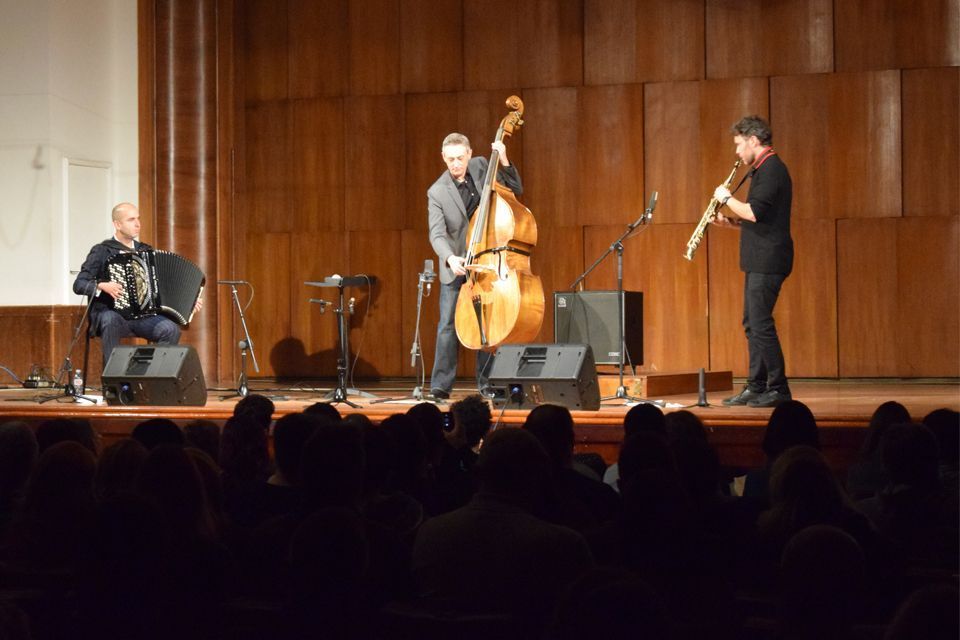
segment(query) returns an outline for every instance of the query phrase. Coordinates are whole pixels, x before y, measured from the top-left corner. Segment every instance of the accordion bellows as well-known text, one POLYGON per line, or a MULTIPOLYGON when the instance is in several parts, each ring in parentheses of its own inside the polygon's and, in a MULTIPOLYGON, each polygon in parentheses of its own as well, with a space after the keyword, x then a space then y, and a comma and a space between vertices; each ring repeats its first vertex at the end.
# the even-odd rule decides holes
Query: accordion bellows
POLYGON ((122 289, 120 296, 112 302, 114 310, 128 320, 145 317, 162 313, 181 325, 187 325, 192 318, 195 305, 201 294, 206 279, 201 269, 191 261, 174 253, 158 250, 135 252, 121 253, 107 260, 105 279, 120 284, 122 289))

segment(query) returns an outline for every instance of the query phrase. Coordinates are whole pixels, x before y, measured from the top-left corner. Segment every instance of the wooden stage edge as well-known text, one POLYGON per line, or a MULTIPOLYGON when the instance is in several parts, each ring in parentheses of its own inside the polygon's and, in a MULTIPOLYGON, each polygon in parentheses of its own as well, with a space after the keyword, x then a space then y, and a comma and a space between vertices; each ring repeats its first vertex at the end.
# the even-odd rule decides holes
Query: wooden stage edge
MULTIPOLYGON (((932 410, 945 407, 960 411, 960 379, 917 379, 827 380, 791 380, 792 396, 808 405, 817 419, 823 451, 832 466, 841 470, 854 460, 872 412, 883 402, 895 400, 905 405, 916 422, 932 410)), ((20 418, 34 424, 56 416, 87 418, 102 436, 105 443, 127 436, 138 422, 157 417, 172 419, 182 426, 196 419, 211 420, 221 424, 231 416, 238 398, 220 400, 231 391, 209 389, 207 405, 203 407, 115 406, 95 405, 66 398, 40 404, 39 400, 54 390, 0 389, 0 423, 20 418)), ((722 399, 733 391, 708 393, 709 407, 696 407, 697 394, 682 394, 650 399, 664 402, 666 412, 686 407, 702 419, 723 463, 732 466, 756 466, 764 463, 760 447, 763 431, 772 410, 721 406, 722 399)), ((622 420, 629 407, 618 401, 602 405, 599 411, 574 411, 578 452, 599 452, 609 463, 615 460, 622 437, 622 420)), ((318 386, 292 388, 283 382, 256 380, 251 382, 251 392, 282 395, 285 399, 277 399, 275 418, 298 411, 320 400, 330 388, 331 381, 309 382, 318 386)), ((374 403, 371 399, 349 396, 360 407, 352 408, 345 404, 336 405, 342 414, 362 413, 377 423, 392 414, 406 412, 415 402, 406 401, 374 403)), ((361 389, 382 398, 406 396, 415 388, 414 379, 395 379, 361 384, 361 389)), ((529 411, 494 410, 494 420, 503 425, 520 426, 529 411)), ((472 392, 467 382, 463 381, 455 388, 452 400, 440 405, 441 410, 448 410, 451 402, 472 392)))

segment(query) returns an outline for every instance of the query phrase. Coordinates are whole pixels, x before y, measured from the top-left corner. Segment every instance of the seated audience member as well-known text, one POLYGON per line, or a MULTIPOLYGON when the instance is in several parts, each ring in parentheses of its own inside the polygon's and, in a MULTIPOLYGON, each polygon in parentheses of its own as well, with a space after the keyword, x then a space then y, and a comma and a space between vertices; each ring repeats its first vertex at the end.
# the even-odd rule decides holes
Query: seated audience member
POLYGON ((955 585, 945 584, 935 584, 920 588, 908 597, 898 609, 884 636, 884 640, 954 640, 960 636, 960 592, 955 585))
POLYGON ((203 451, 208 455, 216 462, 220 460, 220 436, 221 430, 217 423, 209 420, 198 419, 190 422, 183 429, 184 442, 186 446, 193 447, 203 451))
POLYGON ((771 469, 779 455, 791 447, 801 445, 809 446, 819 450, 819 438, 815 418, 807 406, 800 401, 790 400, 779 404, 773 411, 767 425, 762 442, 762 448, 767 460, 765 467, 752 471, 747 474, 744 486, 743 496, 765 503, 768 497, 768 489, 771 469))
POLYGON ((256 394, 251 394, 239 400, 234 409, 233 416, 247 416, 251 418, 266 431, 269 430, 272 420, 272 416, 275 410, 275 405, 270 399, 262 395, 256 394))
MULTIPOLYGON (((399 416, 392 416, 379 425, 371 425, 363 430, 363 439, 366 458, 364 487, 363 514, 370 520, 406 539, 411 543, 417 528, 423 520, 424 513, 420 502, 399 488, 396 482, 396 477, 401 450, 397 443, 397 433, 396 422, 390 420, 399 416)), ((422 437, 418 427, 409 416, 403 416, 417 432, 422 437)), ((409 466, 420 466, 415 463, 409 466)))
POLYGON ((520 429, 502 428, 487 437, 475 467, 480 489, 466 506, 425 522, 418 531, 413 554, 413 569, 421 595, 449 602, 458 612, 485 611, 513 614, 526 621, 545 622, 564 589, 593 564, 589 550, 581 535, 567 528, 551 524, 532 515, 539 507, 548 483, 549 459, 535 437, 520 429))
POLYGON ((938 443, 940 457, 939 474, 942 486, 947 493, 956 497, 960 491, 960 436, 960 412, 948 409, 936 409, 923 418, 923 424, 931 430, 936 438, 938 443))
POLYGON ((436 513, 444 513, 465 505, 470 499, 476 488, 473 469, 477 459, 481 443, 491 428, 492 418, 488 402, 479 395, 471 395, 453 404, 448 415, 452 420, 452 426, 446 435, 447 445, 437 470, 436 483, 436 513))
POLYGON ((66 441, 76 442, 84 446, 96 456, 98 455, 98 435, 93 429, 89 421, 85 419, 54 418, 40 422, 35 433, 40 455, 54 444, 66 441))
POLYGON ((435 478, 436 469, 439 465, 445 449, 446 440, 444 429, 444 415, 434 403, 422 402, 410 408, 407 413, 421 428, 426 442, 427 450, 427 458, 431 477, 435 478))
POLYGON ((140 442, 131 438, 124 438, 111 444, 105 448, 98 462, 95 480, 95 489, 97 497, 102 500, 115 496, 134 491, 137 477, 148 454, 146 447, 140 442))
POLYGON ((413 498, 421 503, 429 499, 429 494, 433 484, 429 482, 429 468, 426 438, 420 425, 407 414, 394 414, 383 420, 381 424, 391 435, 396 447, 394 474, 392 479, 393 488, 413 498))
POLYGON ((304 413, 310 415, 316 415, 330 420, 334 422, 340 421, 342 417, 336 407, 328 402, 317 402, 304 409, 304 413))
POLYGON ((861 501, 857 504, 873 521, 882 533, 894 542, 912 564, 956 571, 958 567, 958 501, 944 490, 939 480, 939 454, 936 440, 932 432, 923 425, 904 424, 891 426, 881 439, 881 452, 883 464, 888 477, 888 484, 874 497, 861 501))
POLYGON ((779 603, 781 638, 815 639, 850 638, 853 626, 863 603, 865 572, 864 556, 855 538, 835 526, 816 525, 801 530, 791 537, 783 550, 779 574, 779 603))
POLYGON ((273 429, 273 438, 275 462, 275 471, 265 482, 263 497, 263 508, 262 519, 293 512, 301 508, 303 499, 301 485, 300 465, 302 453, 307 442, 320 425, 331 419, 320 414, 292 413, 277 420, 273 429))
POLYGON ((911 421, 909 413, 903 405, 894 401, 889 401, 880 405, 872 414, 857 460, 848 468, 846 487, 848 493, 853 500, 858 500, 871 497, 884 487, 888 482, 882 463, 880 452, 880 442, 883 435, 889 427, 895 424, 909 423, 911 421))
POLYGON ((219 462, 222 473, 225 511, 234 523, 243 527, 252 527, 262 519, 262 496, 263 484, 271 474, 271 467, 268 448, 267 430, 262 421, 247 412, 232 416, 226 421, 221 437, 220 458, 219 462))
POLYGON ((547 453, 551 461, 551 481, 548 493, 547 511, 543 514, 546 519, 582 531, 601 523, 611 521, 620 511, 619 497, 612 488, 573 469, 573 453, 575 438, 573 419, 568 409, 557 405, 544 404, 536 407, 530 412, 522 428, 534 435, 547 453))
POLYGON ((19 511, 23 501, 27 483, 33 472, 39 456, 38 444, 33 430, 24 422, 12 421, 0 425, 0 541, 15 513, 19 511))
MULTIPOLYGON (((664 413, 655 405, 646 403, 636 405, 629 410, 624 419, 624 441, 636 433, 649 432, 662 436, 666 435, 666 425, 664 413)), ((615 462, 608 467, 603 477, 603 481, 618 491, 619 463, 615 462)))
POLYGON ((136 425, 130 436, 141 443, 149 451, 160 445, 175 445, 182 446, 184 442, 183 433, 177 424, 171 420, 164 418, 153 418, 136 425))

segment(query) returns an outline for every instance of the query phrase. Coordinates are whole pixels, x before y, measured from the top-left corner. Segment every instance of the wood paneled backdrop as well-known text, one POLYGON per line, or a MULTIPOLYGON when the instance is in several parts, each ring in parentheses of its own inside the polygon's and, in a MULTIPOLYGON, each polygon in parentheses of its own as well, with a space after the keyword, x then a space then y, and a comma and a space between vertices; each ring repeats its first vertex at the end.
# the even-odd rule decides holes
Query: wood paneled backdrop
MULTIPOLYGON (((653 225, 625 244, 625 287, 645 292, 645 370, 746 369, 746 345, 740 325, 742 290, 735 231, 711 229, 692 264, 681 255, 711 193, 735 161, 729 125, 750 112, 770 118, 777 149, 794 178, 793 229, 797 259, 776 311, 790 375, 799 377, 960 376, 960 40, 960 0, 203 0, 216 5, 216 40, 205 45, 217 53, 217 244, 204 243, 208 276, 250 279, 258 293, 247 315, 265 374, 301 378, 335 375, 336 320, 307 301, 332 294, 302 284, 335 273, 376 275, 380 281, 371 293, 358 288, 350 341, 359 355, 356 377, 412 375, 409 352, 416 309, 417 273, 433 254, 427 240, 425 191, 444 168, 439 155, 442 136, 455 129, 470 136, 476 153, 486 155, 509 94, 519 93, 527 106, 524 126, 507 144, 525 182, 524 203, 534 212, 542 233, 533 262, 549 298, 541 341, 552 341, 552 291, 565 289, 642 210, 652 189, 661 194, 653 225)), ((227 380, 235 373, 236 318, 223 295, 217 306, 217 361, 204 364, 227 380)), ((431 367, 437 314, 435 295, 426 300, 422 325, 427 370, 431 367)), ((141 89, 168 81, 166 68, 141 59, 141 89)), ((588 278, 588 289, 615 287, 612 257, 588 278)), ((169 186, 148 166, 140 180, 152 197, 169 186)), ((155 6, 188 0, 141 0, 141 24, 157 20, 155 6)), ((461 374, 470 375, 473 357, 461 361, 461 374)), ((157 158, 171 152, 155 137, 157 158)))

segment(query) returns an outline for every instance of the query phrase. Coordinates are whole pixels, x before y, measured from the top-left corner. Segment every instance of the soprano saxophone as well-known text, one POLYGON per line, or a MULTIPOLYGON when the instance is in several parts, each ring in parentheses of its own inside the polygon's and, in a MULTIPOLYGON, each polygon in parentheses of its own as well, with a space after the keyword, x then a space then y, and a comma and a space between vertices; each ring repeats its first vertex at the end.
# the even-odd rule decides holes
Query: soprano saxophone
MULTIPOLYGON (((711 199, 694 232, 687 243, 684 255, 685 258, 692 261, 694 255, 703 238, 708 224, 713 221, 722 205, 720 201, 714 197, 711 199)), ((723 185, 725 187, 729 189, 732 184, 736 173, 741 163, 739 158, 735 163, 732 170, 723 185)))

